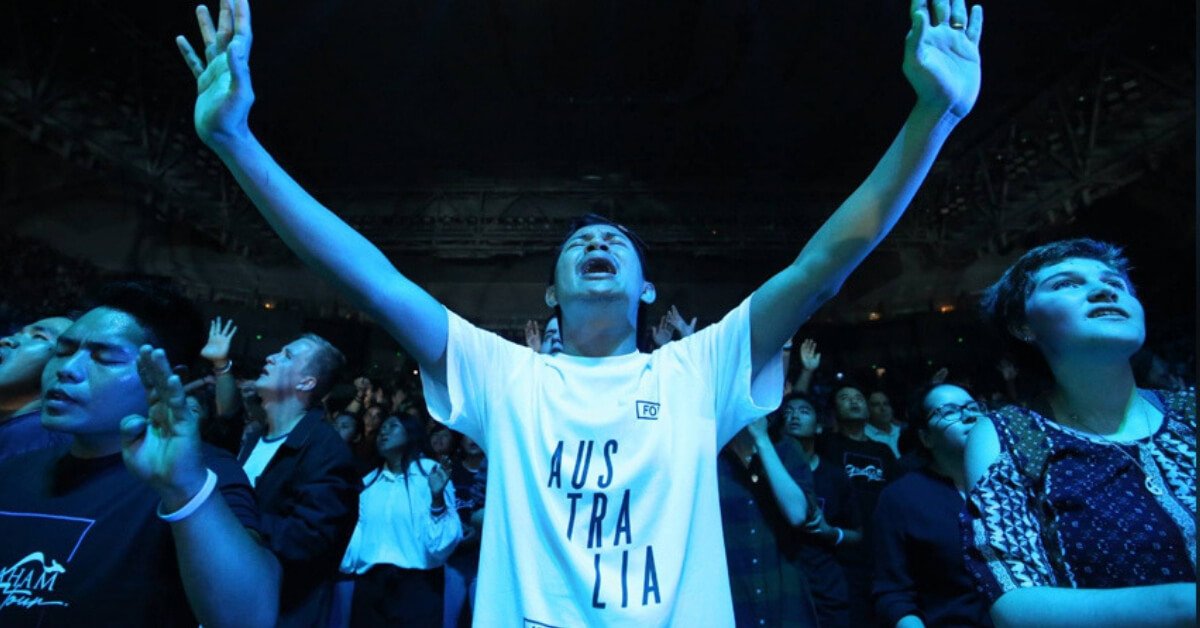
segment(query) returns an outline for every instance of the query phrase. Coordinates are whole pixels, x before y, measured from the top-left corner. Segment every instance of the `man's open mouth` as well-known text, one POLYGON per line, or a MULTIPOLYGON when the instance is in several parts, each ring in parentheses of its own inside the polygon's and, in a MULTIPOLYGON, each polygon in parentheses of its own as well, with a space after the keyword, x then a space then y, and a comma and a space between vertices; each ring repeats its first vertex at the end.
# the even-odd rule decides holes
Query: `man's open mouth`
POLYGON ((586 260, 580 265, 580 274, 585 275, 615 275, 616 271, 616 267, 612 260, 604 257, 594 257, 586 260))

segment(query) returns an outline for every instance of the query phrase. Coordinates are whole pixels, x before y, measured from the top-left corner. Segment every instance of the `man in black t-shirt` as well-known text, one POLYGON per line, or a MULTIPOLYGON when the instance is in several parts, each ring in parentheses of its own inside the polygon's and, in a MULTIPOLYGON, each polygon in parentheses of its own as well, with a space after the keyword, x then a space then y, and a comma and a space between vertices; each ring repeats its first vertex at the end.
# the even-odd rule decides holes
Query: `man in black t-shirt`
POLYGON ((42 424, 48 429, 70 435, 70 444, 26 453, 0 463, 0 621, 0 626, 100 626, 143 627, 206 626, 268 627, 275 623, 280 572, 273 555, 257 542, 257 512, 249 485, 233 459, 201 445, 196 417, 188 411, 179 377, 173 374, 168 355, 183 363, 196 356, 203 341, 203 321, 187 301, 164 286, 144 283, 110 285, 100 296, 100 306, 87 312, 58 337, 54 352, 42 375, 42 424))
MULTIPOLYGON (((895 475, 895 456, 888 446, 866 437, 865 429, 869 416, 867 399, 860 389, 850 385, 844 385, 834 390, 833 405, 838 431, 818 445, 823 458, 831 463, 840 465, 849 479, 864 522, 869 523, 882 489, 895 475)), ((871 581, 873 562, 868 542, 839 548, 838 557, 846 577, 850 602, 850 625, 873 625, 871 598, 871 581)))

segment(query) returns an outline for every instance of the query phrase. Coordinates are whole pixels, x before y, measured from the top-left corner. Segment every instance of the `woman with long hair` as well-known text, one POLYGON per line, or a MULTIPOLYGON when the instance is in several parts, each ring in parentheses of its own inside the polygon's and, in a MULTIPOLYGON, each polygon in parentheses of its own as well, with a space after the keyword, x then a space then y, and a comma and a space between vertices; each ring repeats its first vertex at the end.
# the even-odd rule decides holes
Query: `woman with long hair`
POLYGON ((970 490, 964 528, 968 566, 991 603, 991 615, 999 626, 1194 626, 1196 622, 1196 521, 1195 394, 1191 391, 1157 391, 1137 389, 1129 359, 1145 341, 1144 311, 1128 275, 1128 263, 1115 246, 1087 239, 1054 242, 1028 251, 988 290, 983 301, 984 313, 1019 344, 1036 351, 1053 375, 1053 386, 1026 408, 1009 406, 980 421, 970 434, 965 469, 970 490))
POLYGON ((379 427, 377 447, 383 462, 364 478, 358 521, 340 568, 344 574, 353 574, 354 587, 350 605, 350 626, 357 628, 403 625, 438 626, 442 624, 444 577, 443 566, 461 538, 462 528, 455 508, 454 491, 446 470, 421 455, 424 442, 424 429, 420 419, 407 415, 387 417, 379 427))

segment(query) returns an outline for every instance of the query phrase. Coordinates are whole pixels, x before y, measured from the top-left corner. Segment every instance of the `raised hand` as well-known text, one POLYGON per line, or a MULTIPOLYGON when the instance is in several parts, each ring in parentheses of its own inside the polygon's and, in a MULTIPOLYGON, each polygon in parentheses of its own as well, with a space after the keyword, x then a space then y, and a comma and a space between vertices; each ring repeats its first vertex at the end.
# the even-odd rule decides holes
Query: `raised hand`
POLYGON ((668 315, 664 315, 660 320, 659 324, 651 327, 652 337, 656 345, 661 347, 669 342, 673 339, 675 330, 669 321, 668 315))
POLYGON ((749 436, 757 443, 769 442, 768 427, 768 422, 767 417, 763 416, 750 423, 746 429, 749 436))
POLYGON ((254 97, 248 66, 252 37, 248 0, 220 0, 219 18, 215 28, 207 6, 197 6, 196 13, 200 32, 204 45, 204 61, 200 58, 186 38, 181 35, 175 38, 185 62, 197 81, 198 95, 194 111, 194 123, 200 139, 211 147, 248 131, 248 116, 254 97))
POLYGON ((1018 375, 1018 369, 1008 358, 1002 358, 997 365, 997 369, 1000 373, 1003 379, 1007 382, 1014 381, 1018 375))
POLYGON ((804 370, 809 371, 815 371, 820 365, 821 354, 817 352, 817 346, 814 340, 810 339, 806 339, 801 343, 800 355, 801 363, 804 370))
POLYGON ((949 374, 949 371, 947 367, 941 367, 932 375, 930 381, 932 384, 939 385, 945 382, 949 374))
POLYGON ((443 492, 450 478, 442 465, 438 465, 428 474, 428 480, 431 493, 435 502, 443 496, 443 492))
POLYGON ((525 341, 526 345, 535 352, 540 352, 542 341, 540 326, 537 320, 529 319, 525 326, 525 341))
POLYGON ((680 314, 675 305, 672 305, 663 319, 677 330, 682 338, 686 338, 694 333, 697 318, 693 317, 688 323, 680 314))
POLYGON ((130 472, 150 484, 162 497, 164 511, 171 512, 183 506, 204 484, 206 473, 201 454, 198 420, 187 408, 181 379, 172 372, 164 351, 144 345, 140 348, 137 362, 140 376, 145 387, 149 409, 146 416, 130 415, 121 421, 123 459, 130 472))
POLYGON ((221 369, 227 364, 231 340, 238 330, 232 319, 222 322, 222 318, 218 316, 210 324, 210 329, 207 343, 201 351, 201 357, 213 363, 214 367, 221 369))
POLYGON ((980 87, 981 76, 979 46, 983 24, 983 9, 980 5, 972 6, 969 17, 964 0, 928 0, 912 0, 911 9, 912 27, 906 38, 906 50, 903 65, 904 74, 917 93, 918 101, 947 111, 961 118, 967 114, 975 103, 980 87), (929 6, 934 10, 931 17, 929 6))

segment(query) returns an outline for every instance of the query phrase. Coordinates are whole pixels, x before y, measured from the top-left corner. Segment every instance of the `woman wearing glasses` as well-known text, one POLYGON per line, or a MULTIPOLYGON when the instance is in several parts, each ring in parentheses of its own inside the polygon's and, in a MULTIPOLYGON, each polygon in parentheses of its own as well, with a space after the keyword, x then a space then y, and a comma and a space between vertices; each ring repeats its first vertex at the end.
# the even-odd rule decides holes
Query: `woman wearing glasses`
POLYGON ((970 489, 963 530, 969 568, 992 605, 991 616, 1001 626, 1195 626, 1196 614, 1195 394, 1191 391, 1169 392, 1136 389, 1129 360, 1145 339, 1143 308, 1127 275, 1128 261, 1111 245, 1084 239, 1051 243, 1027 252, 987 291, 983 303, 986 314, 1019 343, 1037 351, 1053 375, 1053 388, 1026 408, 1011 406, 991 415, 972 430, 966 454, 966 475, 970 489))
POLYGON ((968 434, 983 415, 984 407, 974 401, 967 391, 957 385, 930 385, 918 395, 910 418, 927 453, 925 465, 900 477, 881 492, 872 528, 875 551, 875 574, 873 592, 876 614, 882 625, 899 628, 990 626, 987 604, 977 592, 965 566, 959 529, 959 516, 964 504, 965 481, 963 471, 963 460, 968 434))

